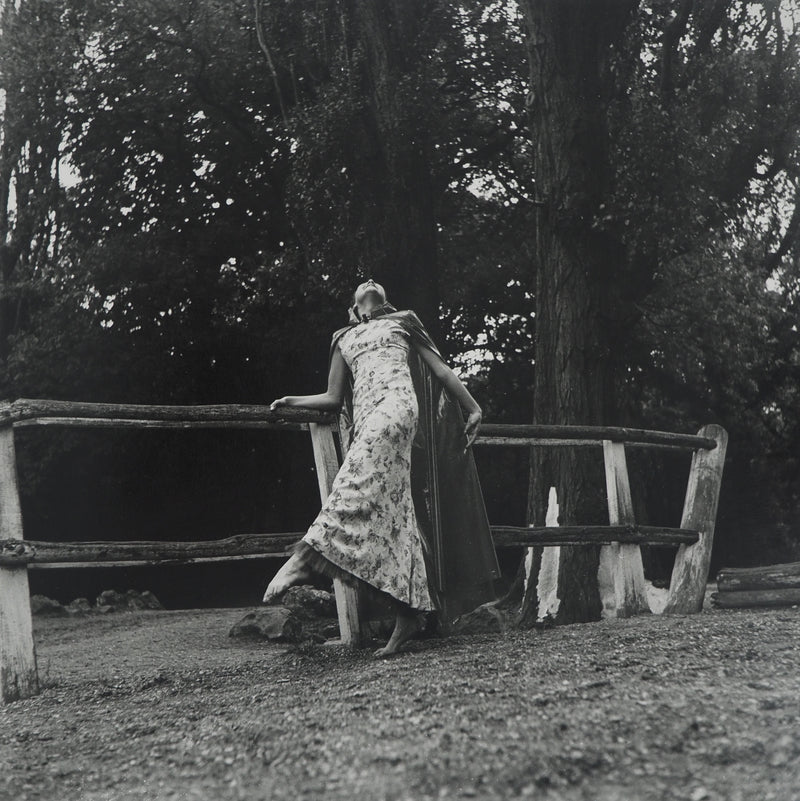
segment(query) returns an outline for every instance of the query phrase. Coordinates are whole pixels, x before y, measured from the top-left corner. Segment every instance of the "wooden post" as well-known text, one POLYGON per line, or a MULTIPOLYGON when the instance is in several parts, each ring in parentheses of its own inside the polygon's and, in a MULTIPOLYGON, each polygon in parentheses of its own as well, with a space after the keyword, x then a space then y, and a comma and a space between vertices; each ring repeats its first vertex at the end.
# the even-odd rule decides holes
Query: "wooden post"
MULTIPOLYGON (((330 492, 333 481, 339 469, 339 464, 331 426, 327 424, 308 423, 311 436, 322 504, 324 503, 330 492)), ((335 578, 334 586, 341 639, 344 644, 354 648, 361 645, 361 633, 359 611, 359 590, 335 578)))
MULTIPOLYGON (((7 702, 32 696, 39 692, 38 678, 33 635, 27 567, 0 565, 0 701, 7 702)), ((0 429, 0 539, 23 540, 22 520, 18 490, 13 428, 9 425, 0 429)))
POLYGON ((699 540, 696 544, 679 546, 672 573, 669 591, 664 613, 696 613, 702 610, 709 567, 723 470, 728 438, 728 434, 721 426, 712 424, 703 427, 698 434, 715 439, 717 447, 711 450, 696 450, 693 455, 682 517, 681 527, 690 528, 699 531, 699 540))
MULTIPOLYGON (((650 611, 646 591, 640 547, 636 544, 613 543, 601 547, 598 574, 598 582, 603 605, 602 617, 626 617, 650 611)), ((634 525, 635 523, 624 444, 604 439, 603 446, 610 525, 634 525)))

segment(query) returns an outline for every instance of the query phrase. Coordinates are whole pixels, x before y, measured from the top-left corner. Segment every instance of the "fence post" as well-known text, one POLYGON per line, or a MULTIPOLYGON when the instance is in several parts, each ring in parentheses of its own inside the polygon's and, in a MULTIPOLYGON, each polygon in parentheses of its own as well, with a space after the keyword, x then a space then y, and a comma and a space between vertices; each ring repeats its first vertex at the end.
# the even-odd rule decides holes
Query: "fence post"
POLYGON ((728 438, 726 430, 719 425, 711 424, 700 429, 698 435, 715 439, 718 446, 712 450, 698 449, 693 454, 680 528, 698 530, 700 539, 692 545, 679 545, 671 577, 669 593, 663 613, 696 613, 702 610, 710 562, 717 511, 728 438))
MULTIPOLYGON (((39 692, 39 687, 32 624, 27 566, 10 566, 0 565, 0 702, 8 702, 33 696, 39 692)), ((0 429, 0 540, 23 540, 23 532, 18 487, 13 427, 6 425, 0 429)))
MULTIPOLYGON (((603 617, 626 617, 650 611, 645 584, 640 546, 636 544, 614 543, 601 547, 598 581, 603 607, 603 617)), ((603 447, 610 525, 634 525, 635 523, 624 444, 604 439, 603 447)))
MULTIPOLYGON (((309 423, 321 499, 323 504, 330 492, 333 481, 339 469, 339 464, 331 426, 327 424, 309 423)), ((359 611, 359 590, 335 578, 334 587, 340 631, 342 643, 355 648, 361 644, 361 633, 359 611)))

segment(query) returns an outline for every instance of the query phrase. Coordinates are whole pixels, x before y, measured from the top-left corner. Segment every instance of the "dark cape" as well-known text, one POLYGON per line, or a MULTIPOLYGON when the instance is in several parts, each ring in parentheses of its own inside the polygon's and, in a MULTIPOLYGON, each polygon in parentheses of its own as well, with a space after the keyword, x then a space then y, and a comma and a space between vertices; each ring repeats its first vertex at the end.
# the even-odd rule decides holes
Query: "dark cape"
MULTIPOLYGON (((497 598, 493 582, 501 576, 471 446, 465 450, 465 419, 459 402, 433 373, 416 348, 412 346, 408 351, 408 362, 419 407, 419 421, 412 447, 411 476, 413 503, 422 534, 429 588, 441 622, 446 628, 458 615, 497 598)), ((396 309, 387 302, 372 311, 371 318, 383 316, 397 321, 409 335, 411 342, 420 347, 428 347, 445 364, 445 360, 414 311, 396 309)), ((353 376, 349 370, 339 417, 339 428, 345 450, 353 439, 353 376)), ((338 339, 354 325, 370 323, 353 322, 333 333, 329 354, 329 367, 338 339)))

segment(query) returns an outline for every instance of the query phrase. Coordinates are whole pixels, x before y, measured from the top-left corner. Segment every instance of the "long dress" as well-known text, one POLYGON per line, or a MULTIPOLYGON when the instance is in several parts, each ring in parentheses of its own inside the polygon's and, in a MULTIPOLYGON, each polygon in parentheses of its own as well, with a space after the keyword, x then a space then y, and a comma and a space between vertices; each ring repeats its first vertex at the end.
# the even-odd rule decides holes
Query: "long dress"
POLYGON ((419 610, 432 610, 436 608, 429 592, 423 540, 413 501, 411 485, 411 460, 412 444, 419 420, 419 407, 408 362, 410 344, 408 332, 396 320, 379 317, 351 327, 338 340, 342 355, 353 376, 353 432, 349 447, 323 506, 296 549, 316 570, 346 580, 355 577, 406 605, 419 610))

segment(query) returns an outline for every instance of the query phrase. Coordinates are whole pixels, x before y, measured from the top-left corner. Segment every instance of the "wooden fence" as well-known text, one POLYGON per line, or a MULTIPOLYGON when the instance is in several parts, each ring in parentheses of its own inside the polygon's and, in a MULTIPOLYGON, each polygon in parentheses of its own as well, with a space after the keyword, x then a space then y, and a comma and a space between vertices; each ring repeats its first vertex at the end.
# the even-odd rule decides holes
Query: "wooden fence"
MULTIPOLYGON (((288 547, 302 537, 305 531, 239 535, 215 541, 191 542, 40 542, 24 540, 17 479, 14 429, 29 426, 127 427, 146 428, 258 428, 309 431, 322 502, 327 498, 344 452, 342 439, 337 453, 338 415, 301 408, 242 405, 165 406, 91 403, 30 399, 22 399, 0 405, 0 700, 6 702, 33 695, 39 692, 29 596, 28 568, 45 568, 188 563, 287 556, 288 547)), ((485 424, 475 441, 475 445, 603 447, 611 526, 532 527, 491 526, 496 547, 598 545, 612 575, 615 611, 620 617, 647 611, 639 544, 678 545, 665 612, 689 613, 701 611, 728 435, 720 426, 711 425, 692 435, 624 428, 485 424), (626 447, 668 448, 694 452, 680 528, 640 526, 634 521, 625 455, 626 447)), ((361 642, 358 592, 337 580, 334 585, 342 642, 354 647, 361 642)))

